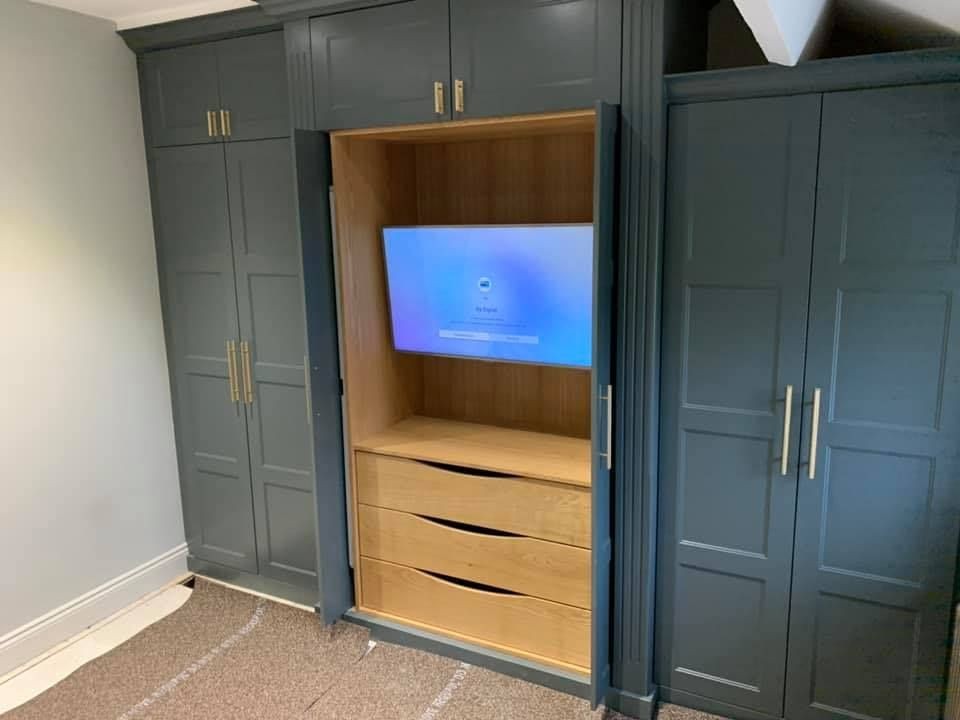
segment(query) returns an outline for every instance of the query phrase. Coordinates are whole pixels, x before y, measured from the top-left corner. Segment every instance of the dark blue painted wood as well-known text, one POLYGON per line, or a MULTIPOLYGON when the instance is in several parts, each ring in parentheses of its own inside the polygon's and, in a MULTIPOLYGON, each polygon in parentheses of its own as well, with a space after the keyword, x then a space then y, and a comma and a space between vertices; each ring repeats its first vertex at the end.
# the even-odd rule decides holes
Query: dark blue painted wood
POLYGON ((331 177, 329 142, 325 133, 297 130, 294 134, 294 161, 297 179, 298 230, 301 245, 310 373, 313 443, 314 498, 316 511, 318 566, 320 597, 316 608, 325 623, 332 623, 353 605, 353 592, 348 559, 346 507, 344 476, 339 359, 331 215, 329 200, 331 177))
POLYGON ((236 141, 290 136, 290 127, 285 54, 283 33, 278 31, 221 41, 217 45, 221 107, 231 113, 231 131, 227 141, 236 141))
POLYGON ((207 118, 208 111, 217 111, 220 107, 217 47, 214 42, 194 46, 158 51, 146 54, 142 61, 148 112, 145 120, 149 126, 149 134, 154 146, 162 146, 220 142, 220 137, 210 137, 207 118))
POLYGON ((819 125, 820 95, 690 105, 670 109, 669 127, 664 318, 657 634, 658 684, 772 716, 782 712, 799 439, 799 426, 819 125), (786 476, 781 474, 786 385, 795 388, 786 476))
POLYGON ((301 256, 297 225, 295 181, 289 139, 283 138, 226 144, 227 179, 240 331, 239 339, 250 343, 253 402, 245 405, 260 575, 295 585, 317 590, 316 534, 314 512, 311 428, 306 393, 305 356, 305 326, 301 271, 301 256))
POLYGON ((802 467, 799 487, 786 711, 791 720, 861 719, 924 720, 940 717, 960 518, 960 315, 956 311, 960 290, 960 83, 831 93, 824 97, 805 390, 803 459, 808 458, 813 390, 823 388, 815 479, 802 467))
POLYGON ((614 550, 613 684, 624 692, 611 695, 610 705, 634 716, 653 717, 657 692, 652 680, 654 631, 653 626, 658 468, 660 320, 664 129, 663 81, 665 7, 663 0, 625 0, 623 7, 623 58, 621 124, 621 153, 617 303, 617 379, 615 384, 617 481, 614 486, 615 535, 614 550))
POLYGON ((613 335, 615 239, 617 228, 615 199, 618 164, 617 136, 619 125, 619 110, 616 106, 597 103, 594 178, 594 280, 592 406, 591 421, 593 445, 592 470, 592 614, 591 699, 594 705, 604 701, 610 685, 611 665, 610 640, 612 530, 611 483, 611 468, 614 439, 612 423, 614 398, 612 394, 614 341, 613 335))
POLYGON ((311 130, 315 129, 315 106, 309 21, 304 19, 284 23, 284 42, 287 61, 287 81, 290 103, 290 117, 291 127, 296 129, 311 130))
POLYGON ((312 19, 310 24, 313 62, 317 128, 323 130, 424 122, 449 119, 451 107, 449 57, 450 50, 447 0, 411 0, 407 2, 312 19), (434 82, 443 82, 445 90, 444 113, 437 115, 434 103, 434 82))
POLYGON ((168 22, 123 30, 118 33, 131 50, 139 55, 151 51, 240 36, 251 33, 257 33, 280 28, 279 20, 264 13, 262 9, 255 6, 168 22))
POLYGON ((298 16, 315 16, 342 12, 381 5, 407 1, 408 0, 256 0, 267 15, 298 16))
POLYGON ((455 112, 454 118, 464 118, 532 113, 592 107, 597 100, 619 103, 621 16, 621 2, 608 0, 450 0, 451 65, 453 79, 464 81, 464 113, 455 112))
POLYGON ((239 404, 231 401, 226 342, 240 340, 223 149, 222 145, 198 145, 154 150, 153 196, 159 260, 163 268, 164 321, 170 331, 168 353, 174 385, 174 404, 186 531, 190 552, 195 557, 251 573, 258 573, 246 419, 239 404))
POLYGON ((862 88, 960 80, 960 48, 945 48, 828 59, 805 62, 795 67, 785 67, 773 65, 737 69, 680 73, 666 77, 665 83, 670 103, 674 104, 742 98, 839 91, 862 88))

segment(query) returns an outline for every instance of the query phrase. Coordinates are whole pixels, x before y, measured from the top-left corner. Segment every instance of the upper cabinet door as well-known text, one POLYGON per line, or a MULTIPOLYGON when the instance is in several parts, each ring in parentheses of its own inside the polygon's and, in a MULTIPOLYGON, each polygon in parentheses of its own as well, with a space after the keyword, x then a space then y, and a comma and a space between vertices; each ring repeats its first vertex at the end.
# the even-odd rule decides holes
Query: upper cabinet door
POLYGON ((452 83, 462 82, 462 103, 456 103, 454 117, 459 118, 522 114, 592 107, 597 100, 619 103, 621 30, 621 3, 608 0, 450 0, 452 63, 452 83))
POLYGON ((448 0, 412 0, 391 5, 311 19, 311 30, 317 124, 320 130, 427 122, 450 118, 448 0), (442 104, 436 102, 435 83, 442 83, 442 104))
POLYGON ((223 41, 217 44, 217 54, 220 73, 220 108, 226 113, 227 124, 223 130, 227 140, 244 140, 283 137, 290 135, 289 107, 283 33, 278 31, 223 41))
POLYGON ((805 385, 803 466, 798 497, 786 715, 797 720, 856 718, 919 720, 940 717, 953 601, 960 513, 960 315, 955 311, 960 298, 960 83, 829 93, 824 96, 805 385), (810 405, 819 389, 820 403, 810 405))
POLYGON ((151 52, 143 57, 144 78, 148 100, 148 123, 152 144, 158 146, 194 144, 219 141, 220 137, 214 130, 210 114, 219 110, 218 67, 216 44, 209 43, 194 46, 151 52))

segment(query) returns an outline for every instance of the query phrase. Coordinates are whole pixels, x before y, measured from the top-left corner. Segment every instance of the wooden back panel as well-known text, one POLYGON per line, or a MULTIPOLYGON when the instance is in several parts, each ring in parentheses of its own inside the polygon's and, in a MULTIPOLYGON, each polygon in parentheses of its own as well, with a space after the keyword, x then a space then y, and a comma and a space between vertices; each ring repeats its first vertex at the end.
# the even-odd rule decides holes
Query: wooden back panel
MULTIPOLYGON (((415 146, 418 223, 423 224, 457 224, 591 222, 593 201, 593 133, 575 133, 422 144, 415 146)), ((431 416, 586 438, 590 437, 590 372, 585 370, 435 357, 424 357, 422 413, 431 416)))

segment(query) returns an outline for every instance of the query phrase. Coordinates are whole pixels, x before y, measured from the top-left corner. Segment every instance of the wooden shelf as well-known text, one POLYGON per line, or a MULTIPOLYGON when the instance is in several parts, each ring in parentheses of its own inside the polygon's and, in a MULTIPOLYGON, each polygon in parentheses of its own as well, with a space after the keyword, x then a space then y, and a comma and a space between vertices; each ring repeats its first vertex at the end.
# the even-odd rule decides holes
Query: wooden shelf
POLYGON ((503 473, 586 487, 591 486, 591 460, 590 441, 583 439, 419 416, 412 416, 354 445, 354 449, 382 454, 503 473))

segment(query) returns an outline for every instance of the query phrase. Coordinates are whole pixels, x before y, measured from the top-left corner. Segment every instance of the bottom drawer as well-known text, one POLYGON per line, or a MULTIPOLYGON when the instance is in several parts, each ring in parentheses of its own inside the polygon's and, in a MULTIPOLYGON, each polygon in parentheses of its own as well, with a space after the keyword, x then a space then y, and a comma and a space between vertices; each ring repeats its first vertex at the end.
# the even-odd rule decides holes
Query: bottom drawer
POLYGON ((475 589, 450 582, 411 568, 361 556, 361 607, 436 628, 472 640, 492 645, 507 652, 513 651, 535 656, 542 660, 557 662, 587 671, 590 661, 590 611, 526 596, 475 589))

